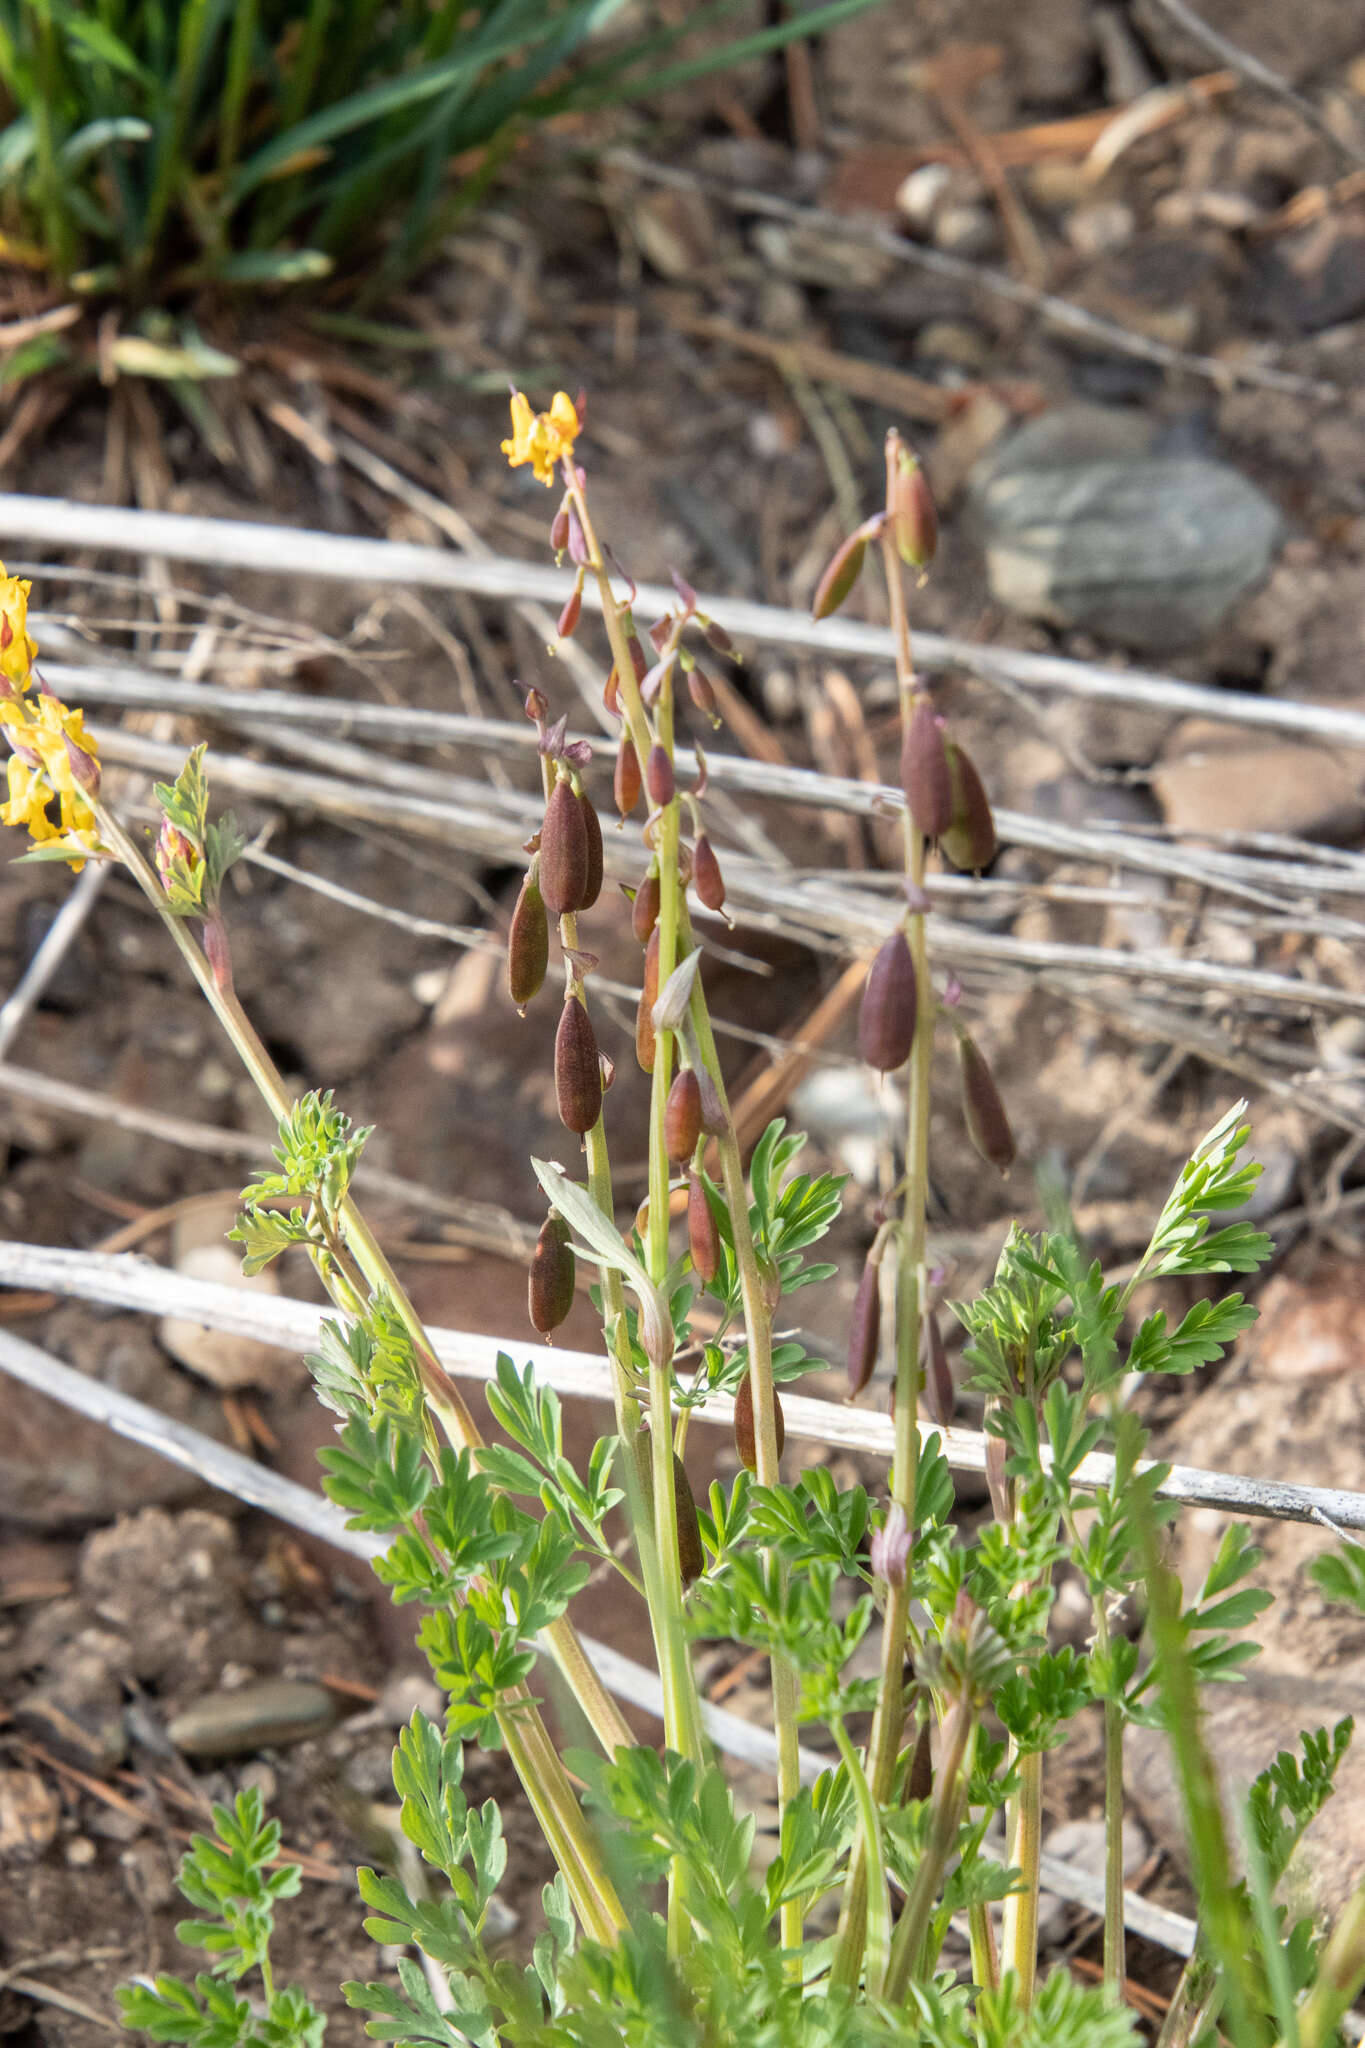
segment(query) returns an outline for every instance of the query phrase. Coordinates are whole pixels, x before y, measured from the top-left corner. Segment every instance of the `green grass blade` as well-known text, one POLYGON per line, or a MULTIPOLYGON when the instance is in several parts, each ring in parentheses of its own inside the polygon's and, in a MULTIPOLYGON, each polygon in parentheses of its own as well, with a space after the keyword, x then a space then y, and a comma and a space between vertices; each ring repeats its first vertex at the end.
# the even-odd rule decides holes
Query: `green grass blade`
MULTIPOLYGON (((827 4, 817 6, 772 27, 719 46, 713 50, 635 79, 627 79, 595 91, 571 80, 553 102, 553 107, 591 108, 656 94, 782 48, 794 40, 818 33, 879 4, 882 0, 827 0, 827 4)), ((624 53, 617 71, 633 69, 639 60, 635 51, 624 53)), ((694 20, 684 25, 689 33, 695 27, 694 20)))

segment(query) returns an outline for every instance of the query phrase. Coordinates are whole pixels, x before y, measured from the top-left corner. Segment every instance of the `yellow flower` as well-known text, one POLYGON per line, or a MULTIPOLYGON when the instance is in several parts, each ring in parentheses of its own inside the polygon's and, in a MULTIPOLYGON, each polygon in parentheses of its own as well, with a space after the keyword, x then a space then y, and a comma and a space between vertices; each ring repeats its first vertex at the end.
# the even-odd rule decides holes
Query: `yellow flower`
POLYGON ((8 800, 0 808, 0 823, 26 828, 36 845, 62 840, 77 872, 83 864, 84 854, 98 849, 99 837, 95 814, 89 799, 98 788, 99 770, 93 742, 85 732, 82 711, 68 709, 58 698, 43 692, 35 698, 17 693, 0 700, 0 727, 6 728, 14 753, 7 767, 8 800), (54 797, 58 803, 60 824, 54 823, 48 809, 54 797))
POLYGON ((32 765, 16 754, 9 760, 7 772, 8 799, 0 808, 0 818, 5 824, 26 828, 36 844, 58 837, 59 828, 49 818, 46 810, 54 794, 42 762, 32 765))
POLYGON ((0 674, 7 680, 22 687, 27 683, 37 651, 36 644, 26 631, 27 607, 31 584, 26 580, 10 576, 0 563, 0 674))
POLYGON ((581 427, 575 407, 565 391, 557 392, 548 413, 534 415, 523 392, 515 391, 511 397, 512 437, 500 444, 512 467, 531 462, 535 478, 548 486, 554 483, 557 463, 570 454, 581 427))

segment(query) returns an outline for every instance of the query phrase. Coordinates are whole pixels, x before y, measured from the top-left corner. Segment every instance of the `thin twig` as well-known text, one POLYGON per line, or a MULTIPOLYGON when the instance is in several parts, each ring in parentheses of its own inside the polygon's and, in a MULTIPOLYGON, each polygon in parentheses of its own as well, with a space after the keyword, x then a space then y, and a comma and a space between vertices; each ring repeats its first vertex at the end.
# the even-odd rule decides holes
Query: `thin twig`
POLYGON ((1293 87, 1290 82, 1256 56, 1230 41, 1206 22, 1183 0, 1156 0, 1156 4, 1175 22, 1225 64, 1249 82, 1278 99, 1290 108, 1336 151, 1353 163, 1365 165, 1365 151, 1347 136, 1338 133, 1313 104, 1293 87))

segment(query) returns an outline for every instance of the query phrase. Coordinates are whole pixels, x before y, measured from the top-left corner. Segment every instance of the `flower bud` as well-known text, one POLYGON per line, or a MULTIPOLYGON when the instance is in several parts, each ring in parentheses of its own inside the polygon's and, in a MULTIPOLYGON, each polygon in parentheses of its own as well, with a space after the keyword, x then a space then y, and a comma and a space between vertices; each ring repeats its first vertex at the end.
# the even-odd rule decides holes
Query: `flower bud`
POLYGON ((693 666, 687 673, 687 685, 690 698, 695 708, 708 718, 714 727, 719 728, 721 722, 715 688, 708 675, 700 667, 693 666))
POLYGON ((861 526, 838 549, 820 579, 812 604, 812 615, 818 621, 831 616, 841 608, 855 586, 863 568, 869 535, 861 526))
POLYGON ((665 1143, 669 1160, 673 1165, 684 1165, 692 1159, 701 1134, 701 1092, 697 1074, 691 1068, 682 1068, 675 1077, 666 1100, 664 1122, 665 1143))
POLYGON ((558 1113, 567 1130, 583 1136, 599 1121, 602 1104, 602 1085, 600 1061, 595 1033, 585 1005, 571 994, 565 999, 555 1040, 554 1069, 558 1113))
POLYGON ((548 802, 541 832, 540 887, 547 909, 556 916, 577 912, 584 904, 588 880, 589 860, 588 836, 583 810, 569 781, 558 779, 548 802))
POLYGON ((897 930, 883 944, 869 969, 863 989, 859 1020, 859 1045, 862 1058, 877 1071, 890 1072, 902 1066, 909 1057, 914 1041, 917 1018, 917 980, 913 960, 903 932, 897 930))
POLYGON ((676 792, 676 785, 672 761, 666 750, 656 743, 651 749, 645 768, 645 782, 651 804, 658 809, 673 802, 676 792))
POLYGON ((635 937, 641 945, 646 945, 656 927, 660 908, 661 888, 659 875, 651 870, 642 880, 636 891, 632 908, 632 929, 635 937))
POLYGON ((848 1399, 852 1400, 864 1390, 872 1376, 878 1360, 880 1336, 880 1264, 869 1258, 864 1267, 855 1296, 850 1322, 847 1359, 848 1399))
POLYGON ((528 1284, 528 1305, 531 1324, 541 1335, 548 1336, 566 1320, 572 1306, 575 1292, 576 1262, 570 1243, 569 1226, 559 1215, 552 1212, 541 1227, 536 1248, 530 1264, 528 1284))
POLYGON ((899 1501, 892 1501, 883 1524, 874 1530, 869 1543, 869 1561, 874 1577, 893 1587, 903 1586, 908 1562, 913 1546, 913 1539, 907 1525, 904 1511, 899 1501))
MULTIPOLYGON (((736 1450, 742 1464, 752 1473, 757 1473, 758 1467, 755 1416, 751 1378, 747 1371, 736 1392, 733 1423, 736 1450)), ((775 1387, 773 1398, 777 1455, 780 1459, 785 1446, 785 1423, 779 1393, 775 1387)))
POLYGON ((564 605, 559 616, 556 629, 558 638, 562 639, 571 638, 575 631, 581 615, 582 599, 582 583, 581 578, 574 587, 564 605))
POLYGON ((636 1032, 637 1063, 645 1073, 653 1073, 657 1035, 652 1014, 659 992, 659 961, 660 939, 657 924, 650 936, 645 953, 641 993, 637 1009, 636 1032))
POLYGON ((568 544, 570 529, 570 509, 566 500, 560 506, 553 520, 550 532, 550 545, 556 555, 562 554, 568 544))
POLYGON ((698 898, 706 908, 718 914, 724 914, 726 895, 725 885, 719 862, 708 836, 703 833, 698 836, 693 853, 693 882, 698 898))
POLYGON ((920 1362, 927 1407, 932 1419, 943 1428, 950 1426, 955 1406, 955 1390, 937 1317, 932 1311, 926 1311, 923 1318, 920 1357, 920 1362))
POLYGON ((524 712, 528 720, 538 723, 543 721, 548 715, 548 701, 542 692, 534 685, 526 690, 524 698, 524 712))
POLYGON ((1005 1109, 987 1062, 974 1041, 964 1029, 956 1031, 963 1113, 969 1140, 979 1155, 1003 1174, 1007 1174, 1016 1156, 1015 1140, 1005 1109))
POLYGON ((604 876, 604 853, 601 826, 595 807, 585 791, 579 791, 578 801, 582 811, 587 849, 587 866, 585 887, 580 908, 584 910, 592 908, 599 898, 604 876))
POLYGON ((694 1172, 689 1174, 687 1213, 689 1248, 693 1269, 702 1286, 709 1286, 715 1279, 721 1263, 721 1240, 719 1230, 701 1178, 694 1172))
POLYGON ((508 945, 508 984, 511 998, 520 1012, 539 993, 546 976, 549 954, 548 917, 540 889, 533 870, 524 879, 513 914, 508 945))
POLYGON ((94 755, 72 741, 69 735, 63 734, 65 748, 73 779, 79 787, 89 795, 97 795, 100 789, 101 777, 100 767, 94 755))
POLYGON ((695 1500, 685 1468, 680 1457, 673 1452, 673 1473, 679 1561, 682 1584, 685 1589, 702 1576, 705 1570, 705 1558, 695 1500))
POLYGON ((629 736, 623 735, 619 745, 614 774, 614 797, 617 810, 622 819, 630 815, 638 804, 642 788, 642 778, 637 751, 629 736))
POLYGON ((905 735, 901 764, 901 782, 913 824, 926 840, 936 841, 949 829, 953 819, 953 789, 942 726, 928 694, 916 693, 905 735))
POLYGON ((951 741, 944 741, 952 790, 952 817, 948 828, 939 835, 940 849, 951 865, 963 872, 979 872, 989 866, 995 857, 997 842, 989 801, 974 765, 961 747, 951 741))
POLYGON ((890 505, 893 532, 899 554, 908 566, 922 570, 931 562, 937 550, 938 518, 932 494, 919 461, 901 442, 896 435, 890 505))
MULTIPOLYGON (((202 856, 197 846, 168 819, 163 818, 154 852, 155 865, 164 885, 168 884, 173 863, 181 860, 193 871, 202 865, 202 856)), ((28 751, 11 740, 13 751, 22 759, 27 758, 29 765, 38 766, 40 757, 28 755, 28 751)))

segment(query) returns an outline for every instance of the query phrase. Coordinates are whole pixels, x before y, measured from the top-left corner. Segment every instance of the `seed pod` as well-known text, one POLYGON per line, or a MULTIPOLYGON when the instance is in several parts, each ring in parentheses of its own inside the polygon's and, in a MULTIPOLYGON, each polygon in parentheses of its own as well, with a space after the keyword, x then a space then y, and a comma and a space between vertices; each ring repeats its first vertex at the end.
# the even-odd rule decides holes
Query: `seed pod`
POLYGON ((676 793, 676 785, 672 761, 666 750, 656 743, 651 749, 646 765, 645 782, 651 803, 657 808, 662 808, 673 801, 676 793))
POLYGON ((695 708, 709 718, 713 725, 719 727, 720 721, 715 687, 708 675, 695 665, 687 674, 687 685, 690 698, 695 708))
POLYGON ((927 841, 936 841, 950 828, 953 820, 953 788, 941 724, 928 694, 916 694, 907 730, 901 759, 901 780, 912 822, 927 841))
POLYGON ((705 907, 718 914, 724 911, 726 894, 723 876, 718 859, 708 836, 703 833, 698 836, 693 853, 693 883, 699 899, 705 907))
POLYGON ((646 946, 657 925, 661 898, 661 887, 659 875, 651 871, 643 878, 636 891, 632 909, 632 930, 638 942, 646 946))
POLYGON ((893 531, 900 558, 909 566, 922 569, 931 562, 937 550, 938 536, 938 517, 932 494, 918 459, 902 446, 897 446, 891 497, 893 531))
POLYGON ((585 792, 580 792, 578 800, 583 814, 587 851, 586 883, 580 908, 584 910, 592 908, 599 898, 604 876, 604 852, 600 820, 591 800, 585 792))
POLYGON ((576 1262, 570 1243, 569 1227, 562 1217, 552 1211, 542 1226, 529 1269, 528 1300, 530 1322, 539 1333, 548 1336, 565 1321, 572 1306, 575 1292, 576 1262))
POLYGON ((952 817, 948 827, 939 837, 940 849, 950 863, 962 872, 979 872, 991 864, 997 849, 997 840, 989 801, 974 765, 961 747, 951 741, 944 741, 952 789, 952 817))
POLYGON ((877 1364, 880 1335, 880 1266, 869 1259, 865 1264, 855 1297, 850 1320, 847 1360, 848 1398, 853 1399, 868 1385, 877 1364))
POLYGON ((682 1068, 675 1077, 666 1100, 664 1122, 665 1140, 669 1161, 675 1165, 684 1165, 693 1157, 701 1132, 701 1091, 697 1073, 689 1068, 682 1068))
POLYGON ((877 1071, 890 1072, 905 1064, 913 1047, 917 1017, 917 980, 913 960, 903 932, 895 931, 883 944, 870 967, 863 989, 859 1020, 859 1044, 862 1058, 877 1071))
POLYGON ((533 871, 525 877, 514 910, 508 942, 508 986, 513 1003, 522 1011, 538 993, 544 982, 548 966, 549 938, 546 907, 535 875, 533 871))
POLYGON ((907 1775, 905 1796, 907 1800, 923 1800, 932 1797, 934 1784, 931 1742, 927 1719, 919 1725, 907 1775))
POLYGON ((580 583, 571 592, 562 609, 557 622, 557 636, 561 639, 571 638, 575 631, 581 615, 582 588, 580 583))
POLYGON ((603 691, 603 705, 612 716, 620 716, 619 687, 619 673, 614 664, 607 676, 603 691))
POLYGON ((717 1224, 700 1177, 692 1172, 689 1176, 687 1214, 689 1246, 694 1272, 703 1286, 710 1285, 715 1278, 720 1266, 721 1240, 717 1224))
POLYGON ((708 618, 704 622, 703 629, 706 639, 719 653, 726 654, 732 653, 734 644, 730 635, 717 621, 708 618))
MULTIPOLYGON (((737 1453, 741 1461, 752 1474, 758 1470, 755 1416, 751 1381, 747 1371, 736 1392, 734 1414, 734 1434, 737 1453)), ((776 1449, 780 1459, 785 1446, 785 1424, 779 1393, 774 1387, 774 1416, 776 1428, 776 1449)))
POLYGON ((645 953, 641 995, 637 1009, 636 1032, 637 1061, 644 1073, 652 1073, 655 1059, 656 1033, 653 1018, 653 1009, 659 994, 659 932, 657 925, 651 934, 645 953))
POLYGON ((547 909, 555 916, 576 912, 583 906, 588 878, 589 855, 587 831, 583 810, 569 781, 559 778, 551 794, 541 830, 540 887, 547 909))
POLYGON ((704 1574, 705 1559, 696 1504, 685 1468, 679 1456, 673 1452, 673 1473, 680 1572, 683 1586, 687 1588, 704 1574))
POLYGON ((569 506, 562 503, 553 520, 550 535, 551 550, 557 555, 561 554, 568 545, 569 535, 569 506))
POLYGON ((1016 1156, 1015 1140, 1007 1114, 987 1062, 974 1041, 964 1029, 956 1033, 963 1112, 969 1140, 979 1155, 1003 1174, 1007 1174, 1016 1156))
POLYGON ((571 994, 564 1002, 555 1042, 554 1067, 558 1114, 567 1129, 581 1136, 592 1130, 602 1112, 602 1086, 600 1061, 595 1033, 585 1005, 571 994))
POLYGON ((842 606, 857 582, 865 559, 868 534, 860 527, 838 549, 820 579, 812 604, 812 615, 817 620, 822 620, 832 615, 842 606))
POLYGON ((643 646, 637 634, 632 632, 628 640, 628 650, 631 656, 633 671, 637 685, 643 682, 649 667, 643 646))
POLYGON ((614 798, 619 815, 623 819, 633 812, 639 801, 642 788, 642 777, 637 752, 630 738, 623 734, 618 751, 614 775, 614 798))
POLYGON ((932 1312, 926 1312, 923 1319, 920 1358, 920 1362, 927 1407, 934 1421, 942 1427, 950 1426, 955 1406, 955 1391, 944 1344, 937 1318, 932 1312))

